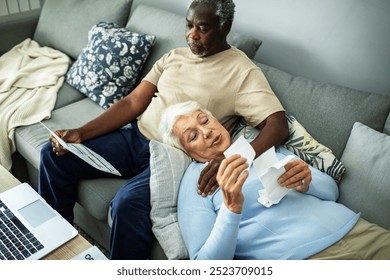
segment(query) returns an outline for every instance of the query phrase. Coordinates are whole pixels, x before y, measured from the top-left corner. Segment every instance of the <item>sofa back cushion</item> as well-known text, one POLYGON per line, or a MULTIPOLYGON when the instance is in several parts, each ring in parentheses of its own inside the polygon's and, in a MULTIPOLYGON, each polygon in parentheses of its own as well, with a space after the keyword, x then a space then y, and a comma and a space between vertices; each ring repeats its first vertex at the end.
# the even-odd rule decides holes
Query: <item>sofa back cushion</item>
POLYGON ((317 82, 306 78, 293 76, 285 72, 263 64, 256 63, 263 71, 276 95, 278 96, 287 113, 295 116, 299 121, 312 135, 318 141, 331 149, 336 157, 340 159, 348 139, 354 123, 358 121, 363 123, 375 130, 382 132, 390 109, 390 96, 386 96, 352 89, 340 86, 317 82))
POLYGON ((112 1, 102 0, 46 0, 43 7, 33 39, 43 46, 48 46, 59 50, 65 53, 74 59, 78 57, 82 50, 87 45, 88 39, 88 31, 96 24, 101 21, 105 21, 114 22, 121 26, 125 25, 131 9, 132 0, 116 0, 112 1))
POLYGON ((390 217, 389 213, 390 197, 390 175, 389 171, 390 161, 390 136, 384 133, 381 133, 357 121, 353 127, 341 159, 345 163, 346 171, 340 185, 340 193, 339 202, 350 208, 356 212, 361 212, 363 218, 390 230, 390 217))
POLYGON ((187 46, 184 35, 185 19, 184 17, 164 10, 140 4, 135 7, 126 26, 126 28, 134 32, 156 35, 156 38, 154 43, 153 50, 145 64, 140 75, 143 78, 147 72, 151 69, 155 61, 159 59, 163 54, 174 48, 187 46))
POLYGON ((387 120, 385 124, 385 126, 383 132, 389 135, 390 135, 390 108, 389 110, 389 114, 387 118, 387 120))

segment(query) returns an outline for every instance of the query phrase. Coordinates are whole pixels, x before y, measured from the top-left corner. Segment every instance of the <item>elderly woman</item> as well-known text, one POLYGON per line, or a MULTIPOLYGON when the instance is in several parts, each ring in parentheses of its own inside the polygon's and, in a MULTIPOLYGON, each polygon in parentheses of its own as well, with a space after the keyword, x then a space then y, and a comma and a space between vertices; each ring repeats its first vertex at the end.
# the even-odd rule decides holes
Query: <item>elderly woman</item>
MULTIPOLYGON (((292 189, 279 203, 268 208, 258 202, 259 192, 264 187, 252 167, 247 171, 246 159, 238 155, 234 155, 225 159, 220 166, 217 176, 219 187, 216 192, 208 196, 197 194, 197 178, 209 160, 224 152, 231 144, 230 135, 222 125, 207 111, 203 109, 194 101, 172 105, 164 112, 160 126, 164 141, 168 144, 183 150, 195 160, 188 168, 182 180, 178 200, 178 216, 180 228, 191 259, 371 259, 390 259, 390 232, 378 226, 359 218, 359 214, 336 202, 338 195, 338 188, 333 179, 326 174, 308 166, 298 158, 285 164, 286 171, 278 180, 281 185, 292 189), (303 178, 305 185, 301 184, 303 178)), ((279 147, 276 152, 279 159, 291 154, 288 150, 279 147)))

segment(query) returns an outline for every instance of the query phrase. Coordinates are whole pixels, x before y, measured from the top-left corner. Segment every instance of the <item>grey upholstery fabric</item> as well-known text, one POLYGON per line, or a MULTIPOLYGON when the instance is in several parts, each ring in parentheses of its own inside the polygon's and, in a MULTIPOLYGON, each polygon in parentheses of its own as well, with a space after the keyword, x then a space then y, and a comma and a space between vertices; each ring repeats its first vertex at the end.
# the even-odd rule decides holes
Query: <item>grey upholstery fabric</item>
POLYGON ((101 221, 107 222, 107 218, 109 206, 112 199, 115 195, 119 189, 129 179, 117 178, 101 178, 97 179, 89 180, 84 180, 80 182, 78 189, 78 201, 90 214, 92 216, 98 220, 101 221))
POLYGON ((0 56, 7 52, 15 46, 27 38, 32 38, 40 15, 40 10, 36 10, 26 11, 26 12, 8 15, 4 16, 5 15, 0 16, 0 32, 1 36, 0 45, 0 56))
MULTIPOLYGON (((51 118, 43 122, 51 129, 53 130, 64 128, 73 128, 81 125, 92 119, 105 110, 100 106, 86 98, 84 99, 53 111, 51 118)), ((47 142, 50 136, 49 133, 41 124, 37 123, 29 126, 18 127, 15 131, 15 140, 19 153, 38 170, 40 157, 39 154, 43 144, 47 142)))
POLYGON ((155 61, 159 59, 163 54, 174 48, 186 46, 185 35, 184 37, 185 18, 174 13, 166 11, 156 8, 140 4, 141 5, 136 6, 126 26, 130 31, 149 34, 153 35, 157 35, 153 48, 153 50, 145 64, 143 70, 140 75, 140 77, 144 77, 152 67, 155 61))
POLYGON ((302 77, 295 77, 285 72, 269 66, 260 63, 256 63, 263 71, 275 93, 288 113, 294 115, 313 137, 333 151, 337 158, 340 158, 344 149, 354 122, 357 120, 378 131, 382 131, 390 109, 390 96, 384 96, 356 90, 334 85, 321 83, 302 77))
POLYGON ((236 47, 244 52, 250 59, 254 59, 255 56, 258 50, 262 43, 262 41, 255 38, 249 35, 231 32, 228 36, 227 40, 229 44, 236 47))
POLYGON ((386 122, 385 125, 383 132, 389 135, 390 135, 390 111, 386 122))
POLYGON ((390 230, 390 217, 389 213, 390 191, 390 175, 389 171, 390 161, 390 136, 372 129, 357 121, 354 125, 341 159, 344 163, 346 167, 346 171, 340 185, 340 196, 339 201, 355 211, 362 213, 362 217, 383 227, 390 230))
POLYGON ((81 1, 77 0, 46 0, 42 10, 40 18, 33 38, 43 46, 53 47, 65 53, 74 59, 77 58, 81 51, 86 46, 88 39, 88 32, 92 26, 101 21, 105 21, 114 22, 122 26, 124 26, 128 18, 131 8, 132 0, 114 0, 110 1, 102 0, 85 0, 81 1))
POLYGON ((55 108, 53 109, 57 109, 73 103, 82 99, 86 98, 86 96, 65 82, 64 83, 63 85, 60 89, 57 94, 57 98, 55 106, 55 108))

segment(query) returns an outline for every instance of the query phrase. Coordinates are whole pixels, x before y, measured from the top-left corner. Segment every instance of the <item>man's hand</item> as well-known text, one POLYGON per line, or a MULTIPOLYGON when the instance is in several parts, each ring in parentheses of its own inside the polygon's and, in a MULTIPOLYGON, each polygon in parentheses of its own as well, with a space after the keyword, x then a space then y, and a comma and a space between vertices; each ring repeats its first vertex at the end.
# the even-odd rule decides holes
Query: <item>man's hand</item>
POLYGON ((308 166, 308 164, 301 160, 294 160, 289 162, 284 166, 286 170, 279 178, 278 181, 280 185, 289 188, 294 188, 298 191, 302 192, 306 192, 309 190, 309 186, 312 179, 311 172, 308 166))
POLYGON ((222 155, 210 161, 207 165, 202 171, 198 180, 198 194, 202 195, 204 197, 213 194, 218 187, 218 183, 216 178, 218 170, 222 161, 225 157, 222 155))
MULTIPOLYGON (((73 129, 71 130, 58 130, 54 132, 57 136, 59 136, 64 142, 69 143, 81 143, 80 135, 79 134, 77 130, 73 129)), ((56 140, 54 136, 51 136, 49 140, 51 141, 53 149, 53 151, 57 156, 61 156, 68 152, 60 143, 56 140)))

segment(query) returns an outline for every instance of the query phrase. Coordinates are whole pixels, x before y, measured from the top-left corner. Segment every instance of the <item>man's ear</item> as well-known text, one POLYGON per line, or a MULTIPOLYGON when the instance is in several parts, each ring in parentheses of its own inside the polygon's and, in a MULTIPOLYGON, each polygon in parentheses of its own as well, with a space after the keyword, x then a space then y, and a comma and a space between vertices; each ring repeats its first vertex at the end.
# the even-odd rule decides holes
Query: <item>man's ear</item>
POLYGON ((230 33, 232 25, 232 22, 228 21, 226 21, 224 25, 223 24, 222 29, 224 33, 226 36, 230 33))

